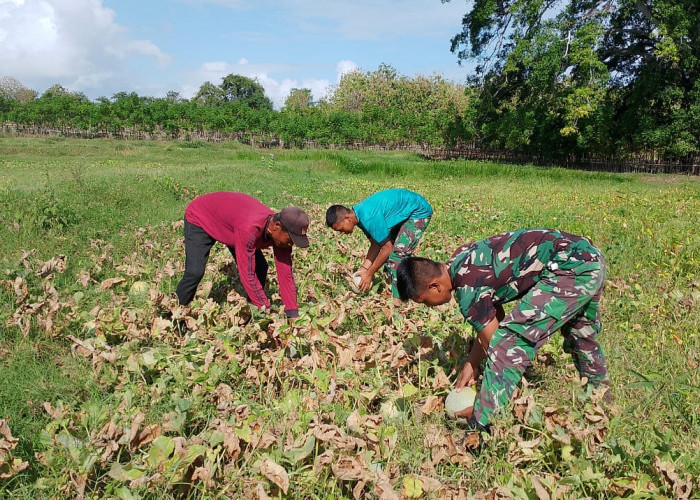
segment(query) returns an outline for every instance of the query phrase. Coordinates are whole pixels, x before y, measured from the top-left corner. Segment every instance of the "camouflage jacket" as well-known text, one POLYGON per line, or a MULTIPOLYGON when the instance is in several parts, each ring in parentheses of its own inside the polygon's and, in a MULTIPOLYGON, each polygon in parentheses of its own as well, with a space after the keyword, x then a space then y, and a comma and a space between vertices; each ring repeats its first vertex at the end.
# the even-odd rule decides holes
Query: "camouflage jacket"
POLYGON ((481 331, 496 315, 495 306, 517 299, 530 290, 538 281, 545 270, 561 272, 577 268, 577 273, 589 263, 597 262, 600 253, 588 239, 555 230, 543 229, 523 229, 498 235, 458 248, 447 263, 458 303, 463 316, 477 331, 481 331))

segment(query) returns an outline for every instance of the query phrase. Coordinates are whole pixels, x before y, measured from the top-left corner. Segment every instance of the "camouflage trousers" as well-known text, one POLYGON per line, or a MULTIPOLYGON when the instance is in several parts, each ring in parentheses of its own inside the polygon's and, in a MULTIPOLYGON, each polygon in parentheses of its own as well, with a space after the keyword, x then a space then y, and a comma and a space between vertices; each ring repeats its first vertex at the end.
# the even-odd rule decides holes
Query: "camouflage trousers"
POLYGON ((419 219, 409 219, 397 228, 395 237, 392 238, 394 247, 385 264, 384 269, 391 281, 391 288, 393 297, 399 298, 397 283, 397 270, 402 260, 409 256, 411 256, 416 249, 423 234, 430 221, 431 217, 419 219))
POLYGON ((606 363, 600 346, 596 339, 601 330, 600 309, 599 305, 605 279, 605 264, 602 256, 591 246, 596 252, 592 259, 578 265, 565 255, 561 260, 561 268, 556 260, 549 264, 534 287, 521 298, 512 311, 500 324, 490 341, 481 389, 474 407, 474 418, 484 426, 488 423, 493 412, 507 405, 524 372, 535 357, 538 350, 559 328, 564 338, 563 350, 571 355, 579 374, 593 384, 608 384, 606 363))

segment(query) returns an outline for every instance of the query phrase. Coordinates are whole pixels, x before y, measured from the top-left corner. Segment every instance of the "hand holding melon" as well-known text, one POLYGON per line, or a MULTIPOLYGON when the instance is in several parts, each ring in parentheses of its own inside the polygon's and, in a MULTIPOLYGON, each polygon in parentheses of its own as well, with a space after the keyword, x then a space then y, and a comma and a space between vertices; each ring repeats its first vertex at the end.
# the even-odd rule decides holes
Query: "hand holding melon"
POLYGON ((359 275, 359 271, 358 271, 350 275, 349 284, 351 289, 356 293, 361 293, 360 288, 359 290, 359 285, 361 281, 361 276, 359 275))
POLYGON ((462 388, 459 392, 452 390, 447 396, 444 404, 446 413, 449 418, 459 418, 454 415, 470 407, 473 407, 476 396, 475 388, 467 386, 462 388))

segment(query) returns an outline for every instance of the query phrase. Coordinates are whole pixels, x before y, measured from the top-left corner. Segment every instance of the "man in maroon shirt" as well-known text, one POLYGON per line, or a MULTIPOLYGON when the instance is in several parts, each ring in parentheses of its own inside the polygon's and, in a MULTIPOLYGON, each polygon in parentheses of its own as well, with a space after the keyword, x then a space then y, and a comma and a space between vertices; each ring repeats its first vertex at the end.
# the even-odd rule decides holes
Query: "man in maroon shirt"
POLYGON ((281 296, 287 317, 294 318, 298 316, 297 291, 292 272, 292 250, 293 244, 303 248, 310 246, 306 235, 309 223, 307 213, 296 207, 290 206, 277 213, 249 195, 237 192, 214 192, 197 197, 186 207, 184 227, 186 260, 184 275, 175 290, 181 305, 186 305, 190 303, 204 274, 211 248, 217 240, 226 245, 236 261, 241 282, 252 304, 259 308, 270 308, 270 303, 263 290, 267 277, 268 264, 260 249, 272 246, 281 296))

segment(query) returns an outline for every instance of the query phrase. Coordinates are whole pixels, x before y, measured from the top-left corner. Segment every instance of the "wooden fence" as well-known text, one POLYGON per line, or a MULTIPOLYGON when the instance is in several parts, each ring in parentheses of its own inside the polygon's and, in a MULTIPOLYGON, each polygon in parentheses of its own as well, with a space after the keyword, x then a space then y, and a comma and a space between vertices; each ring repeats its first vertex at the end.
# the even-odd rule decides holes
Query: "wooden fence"
MULTIPOLYGON (((506 151, 493 150, 482 147, 477 143, 466 143, 450 148, 399 142, 388 144, 369 144, 357 142, 342 144, 319 144, 313 141, 304 141, 303 148, 388 151, 393 150, 411 151, 434 160, 466 159, 471 160, 519 164, 528 164, 586 170, 622 173, 632 173, 700 175, 700 154, 676 159, 664 159, 654 152, 644 152, 625 158, 597 156, 573 157, 548 157, 541 155, 528 155, 506 151)), ((127 129, 116 131, 49 127, 11 123, 2 123, 0 127, 0 136, 37 136, 81 138, 109 138, 121 140, 170 140, 216 142, 235 141, 261 148, 284 148, 285 144, 272 134, 257 134, 246 132, 222 132, 206 130, 196 130, 180 131, 176 134, 169 134, 160 129, 149 131, 127 129)))
POLYGON ((690 175, 700 175, 700 155, 693 155, 686 157, 672 160, 663 158, 652 152, 636 154, 626 158, 607 157, 603 156, 563 157, 549 157, 538 155, 527 155, 503 151, 496 151, 469 145, 456 148, 427 148, 423 154, 427 157, 438 160, 458 159, 466 159, 521 164, 529 164, 541 166, 550 166, 584 170, 623 173, 656 173, 690 175))

